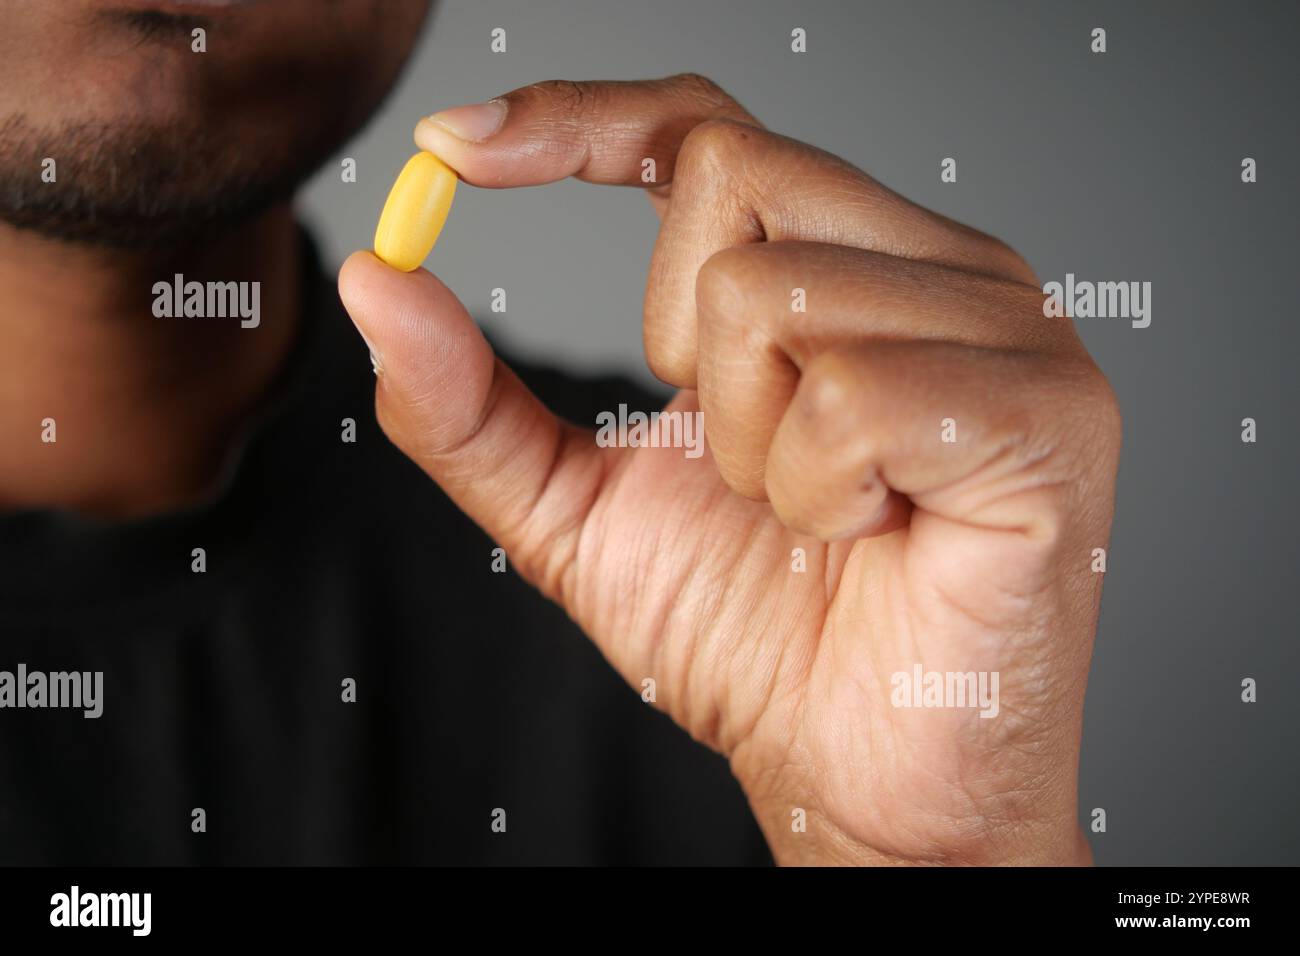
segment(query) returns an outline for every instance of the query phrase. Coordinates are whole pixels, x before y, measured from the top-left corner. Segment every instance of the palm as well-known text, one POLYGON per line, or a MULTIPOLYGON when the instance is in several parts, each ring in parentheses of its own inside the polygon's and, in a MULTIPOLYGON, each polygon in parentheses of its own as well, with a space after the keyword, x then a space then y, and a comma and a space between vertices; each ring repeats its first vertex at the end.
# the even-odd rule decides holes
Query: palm
MULTIPOLYGON (((1035 625, 1037 604, 1018 599, 1041 557, 1027 548, 1012 554, 996 533, 970 529, 917 508, 908 527, 881 537, 827 544, 790 532, 766 505, 737 496, 721 479, 709 455, 691 461, 673 449, 620 449, 584 526, 573 569, 574 589, 562 596, 570 612, 634 688, 654 680, 654 702, 700 741, 728 756, 765 826, 783 826, 797 806, 821 816, 854 839, 886 853, 918 857, 928 849, 910 838, 909 820, 957 819, 990 811, 983 754, 992 743, 975 710, 911 711, 892 706, 890 676, 920 663, 925 670, 1000 671, 1002 689, 1033 674, 1049 650, 1035 625), (988 605, 989 593, 1007 596, 1002 607, 988 605), (797 571, 796 549, 802 549, 807 570, 797 571), (980 607, 980 621, 961 609, 980 607)), ((1044 708, 1047 700, 1016 700, 1016 712, 998 723, 998 741, 1015 745, 1028 727, 1027 710, 1044 708)))

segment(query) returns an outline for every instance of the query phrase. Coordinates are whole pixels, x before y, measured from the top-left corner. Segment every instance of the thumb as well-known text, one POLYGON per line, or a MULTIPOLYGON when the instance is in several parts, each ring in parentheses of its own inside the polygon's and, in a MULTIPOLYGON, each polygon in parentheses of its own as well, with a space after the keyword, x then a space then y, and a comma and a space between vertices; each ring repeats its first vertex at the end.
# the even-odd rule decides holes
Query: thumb
POLYGON ((505 548, 515 568, 565 607, 581 527, 603 483, 606 459, 589 433, 558 420, 495 354, 462 304, 440 280, 423 269, 403 274, 368 252, 356 252, 345 261, 338 276, 341 300, 373 353, 377 372, 376 415, 389 439, 426 471, 471 518, 505 548))

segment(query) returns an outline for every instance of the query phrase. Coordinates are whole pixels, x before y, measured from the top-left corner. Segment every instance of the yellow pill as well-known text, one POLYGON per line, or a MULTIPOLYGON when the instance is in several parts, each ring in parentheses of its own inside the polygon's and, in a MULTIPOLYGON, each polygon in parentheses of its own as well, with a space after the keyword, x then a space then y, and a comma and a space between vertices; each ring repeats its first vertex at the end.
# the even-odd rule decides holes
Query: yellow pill
POLYGON ((404 272, 410 272, 419 267, 433 248, 442 229, 452 203, 457 181, 456 173, 432 153, 422 151, 411 157, 398 176, 387 198, 378 223, 374 239, 374 251, 381 260, 404 272))

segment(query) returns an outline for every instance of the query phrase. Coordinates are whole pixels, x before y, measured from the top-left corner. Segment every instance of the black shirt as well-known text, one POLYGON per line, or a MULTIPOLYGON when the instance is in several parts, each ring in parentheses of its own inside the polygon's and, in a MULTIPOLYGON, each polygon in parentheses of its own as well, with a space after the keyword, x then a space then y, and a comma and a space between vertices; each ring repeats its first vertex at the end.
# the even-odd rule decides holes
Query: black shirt
MULTIPOLYGON (((86 720, 81 710, 0 708, 0 864, 747 863, 770 859, 750 812, 724 760, 689 739, 621 680, 567 616, 514 574, 492 571, 492 542, 378 430, 373 411, 373 377, 365 350, 310 249, 304 330, 279 397, 253 429, 214 499, 202 507, 136 522, 105 524, 45 511, 0 515, 0 670, 103 672, 103 716, 86 720), (205 550, 206 572, 192 571, 196 547, 205 550), (355 443, 342 440, 348 418, 355 420, 355 443), (198 807, 204 811, 206 832, 193 832, 198 807), (355 680, 355 702, 343 701, 348 678, 355 680)), ((590 425, 598 410, 649 401, 620 380, 577 381, 549 371, 515 367, 558 414, 590 425)))

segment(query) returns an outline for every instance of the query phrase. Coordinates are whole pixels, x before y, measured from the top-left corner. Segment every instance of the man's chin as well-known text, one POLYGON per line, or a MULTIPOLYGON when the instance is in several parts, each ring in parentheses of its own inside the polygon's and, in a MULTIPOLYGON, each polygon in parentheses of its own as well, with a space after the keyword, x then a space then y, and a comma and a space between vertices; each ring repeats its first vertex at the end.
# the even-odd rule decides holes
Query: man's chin
POLYGON ((205 126, 183 129, 84 123, 69 125, 55 131, 34 130, 21 116, 0 123, 0 222, 56 240, 117 249, 173 248, 200 242, 253 216, 274 203, 287 199, 312 170, 312 159, 276 143, 267 151, 233 148, 205 126))

